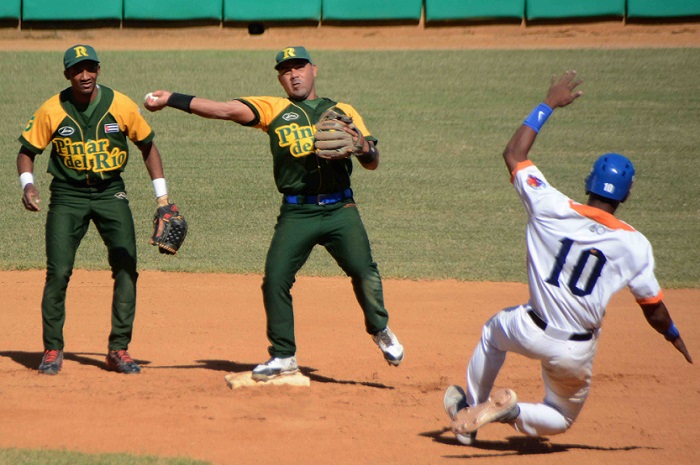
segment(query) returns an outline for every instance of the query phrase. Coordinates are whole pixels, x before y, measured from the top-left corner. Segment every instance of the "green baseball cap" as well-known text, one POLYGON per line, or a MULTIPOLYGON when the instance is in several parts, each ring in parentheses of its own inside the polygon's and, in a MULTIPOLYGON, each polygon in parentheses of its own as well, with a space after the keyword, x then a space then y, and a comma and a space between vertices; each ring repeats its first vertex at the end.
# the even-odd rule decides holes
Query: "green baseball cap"
POLYGON ((304 60, 310 63, 312 63, 311 57, 307 50, 302 46, 294 46, 290 47, 287 47, 277 53, 276 58, 276 62, 275 69, 279 69, 279 66, 283 63, 292 60, 304 60))
POLYGON ((63 61, 64 63, 64 68, 67 69, 83 61, 90 60, 99 63, 99 60, 96 52, 92 46, 88 45, 74 45, 65 52, 63 61))

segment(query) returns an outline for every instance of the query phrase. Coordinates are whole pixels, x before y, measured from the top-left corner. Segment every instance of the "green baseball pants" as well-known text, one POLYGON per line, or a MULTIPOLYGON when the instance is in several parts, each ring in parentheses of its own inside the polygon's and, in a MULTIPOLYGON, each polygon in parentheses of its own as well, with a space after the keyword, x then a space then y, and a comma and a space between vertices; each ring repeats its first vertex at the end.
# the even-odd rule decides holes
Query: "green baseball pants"
POLYGON ((45 350, 60 350, 64 348, 63 328, 66 316, 66 292, 73 268, 77 250, 92 221, 107 247, 109 263, 114 281, 112 307, 111 330, 108 341, 108 349, 113 350, 127 349, 131 339, 135 312, 137 271, 136 266, 137 260, 134 222, 122 181, 115 181, 103 187, 78 187, 54 180, 51 185, 51 197, 46 224, 46 245, 47 271, 42 303, 43 339, 45 350))
POLYGON ((388 313, 384 306, 382 284, 377 265, 373 260, 369 240, 357 208, 351 199, 330 205, 301 204, 297 205, 282 203, 274 234, 267 255, 262 289, 267 321, 267 337, 271 344, 267 351, 273 357, 286 357, 295 355, 296 349, 291 291, 296 274, 307 260, 314 246, 322 245, 351 279, 354 292, 363 312, 366 332, 372 334, 384 329, 388 322, 388 313))

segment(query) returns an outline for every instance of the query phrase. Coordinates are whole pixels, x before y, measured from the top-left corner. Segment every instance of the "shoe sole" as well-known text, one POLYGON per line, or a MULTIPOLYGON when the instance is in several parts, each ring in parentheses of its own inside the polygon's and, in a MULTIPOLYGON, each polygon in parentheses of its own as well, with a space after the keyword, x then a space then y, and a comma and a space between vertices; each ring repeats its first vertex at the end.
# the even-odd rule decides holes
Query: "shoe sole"
POLYGON ((473 433, 465 434, 455 434, 456 437, 459 442, 464 445, 474 445, 476 442, 476 432, 471 432, 473 433))
POLYGON ((454 433, 463 435, 475 432, 480 428, 485 425, 492 422, 497 421, 501 418, 517 405, 517 397, 514 391, 510 389, 502 389, 493 393, 487 401, 476 406, 461 411, 456 415, 451 424, 451 428, 454 433))
MULTIPOLYGON (((457 412, 467 407, 466 400, 466 394, 462 388, 456 385, 451 385, 446 389, 443 400, 445 412, 452 421, 457 412)), ((456 433, 455 435, 458 441, 459 442, 464 445, 473 445, 476 441, 476 431, 469 434, 460 434, 456 433)))
POLYGON ((445 411, 450 419, 451 421, 458 411, 466 407, 466 394, 462 388, 456 385, 450 385, 445 392, 443 402, 445 411))
POLYGON ((294 375, 300 371, 296 368, 295 370, 282 372, 276 374, 268 375, 262 373, 258 374, 252 373, 251 378, 256 381, 268 381, 277 378, 285 376, 294 375))
POLYGON ((138 370, 128 371, 123 370, 118 367, 118 366, 114 365, 109 362, 105 362, 108 370, 111 371, 123 374, 139 374, 141 373, 140 366, 138 370))
POLYGON ((58 367, 58 369, 40 369, 38 370, 39 374, 50 375, 56 375, 61 371, 61 367, 58 367))
POLYGON ((386 362, 390 365, 393 366, 399 366, 401 363, 403 359, 403 355, 398 359, 390 359, 385 357, 386 362))

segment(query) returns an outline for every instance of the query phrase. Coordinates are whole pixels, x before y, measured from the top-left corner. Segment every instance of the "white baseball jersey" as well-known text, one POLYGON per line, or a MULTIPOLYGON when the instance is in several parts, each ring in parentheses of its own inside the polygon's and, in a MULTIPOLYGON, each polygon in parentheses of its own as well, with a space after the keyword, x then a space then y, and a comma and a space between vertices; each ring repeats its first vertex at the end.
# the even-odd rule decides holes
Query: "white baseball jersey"
POLYGON ((512 181, 527 211, 529 217, 526 231, 530 304, 535 311, 553 327, 574 332, 581 332, 600 328, 606 307, 613 294, 628 285, 638 303, 654 303, 662 300, 662 293, 654 272, 654 259, 651 245, 644 235, 607 212, 574 202, 550 185, 536 166, 528 160, 516 166, 512 181))

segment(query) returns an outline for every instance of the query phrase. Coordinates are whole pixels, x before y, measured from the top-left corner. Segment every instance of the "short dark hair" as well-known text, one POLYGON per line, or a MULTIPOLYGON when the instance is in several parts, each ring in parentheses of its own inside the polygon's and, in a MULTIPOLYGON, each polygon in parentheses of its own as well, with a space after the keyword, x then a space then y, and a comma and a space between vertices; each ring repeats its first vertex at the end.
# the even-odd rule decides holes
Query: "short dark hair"
POLYGON ((616 200, 601 196, 592 192, 586 192, 589 196, 589 198, 605 203, 616 209, 617 209, 621 201, 616 200))

